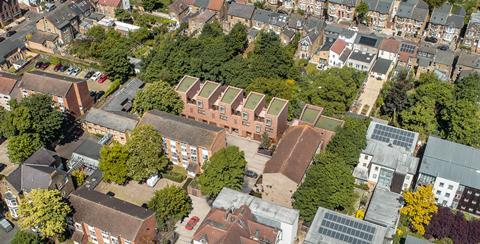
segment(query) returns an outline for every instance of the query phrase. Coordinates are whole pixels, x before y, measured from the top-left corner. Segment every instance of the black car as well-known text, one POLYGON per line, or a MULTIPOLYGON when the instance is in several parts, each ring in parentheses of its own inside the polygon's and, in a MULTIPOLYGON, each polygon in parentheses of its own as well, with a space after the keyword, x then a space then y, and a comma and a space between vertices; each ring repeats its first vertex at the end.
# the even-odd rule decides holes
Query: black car
POLYGON ((37 62, 36 61, 35 68, 40 68, 43 64, 43 62, 39 62, 41 61, 37 62))
POLYGON ((69 67, 70 66, 65 65, 63 66, 59 69, 59 72, 63 72, 67 70, 69 67))
POLYGON ((426 37, 425 40, 427 42, 436 43, 438 41, 437 38, 431 37, 426 37))
POLYGON ((98 91, 96 95, 96 100, 100 99, 105 93, 104 91, 98 91))
POLYGON ((85 74, 84 78, 87 79, 91 78, 95 72, 94 71, 90 71, 85 74))
POLYGON ((17 32, 13 30, 10 31, 9 30, 6 34, 7 37, 9 37, 15 34, 17 32))
POLYGON ((447 45, 441 45, 443 46, 439 46, 438 49, 443 51, 447 51, 449 48, 449 46, 447 45))
POLYGON ((111 197, 114 197, 115 195, 116 194, 110 191, 109 191, 105 194, 111 197))
POLYGON ((257 178, 258 176, 258 174, 250 170, 246 170, 245 173, 246 176, 252 178, 257 178))
POLYGON ((0 42, 4 41, 6 39, 4 37, 0 37, 0 42))

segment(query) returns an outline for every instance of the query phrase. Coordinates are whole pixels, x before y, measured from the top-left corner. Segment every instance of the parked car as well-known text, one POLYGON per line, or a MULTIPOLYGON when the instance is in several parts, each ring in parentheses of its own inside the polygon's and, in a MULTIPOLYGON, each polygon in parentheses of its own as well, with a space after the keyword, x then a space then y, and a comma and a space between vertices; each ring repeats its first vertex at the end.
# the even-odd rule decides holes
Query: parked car
POLYGON ((190 230, 192 230, 199 221, 200 220, 199 217, 195 216, 193 216, 187 223, 185 227, 185 229, 190 230))
POLYGON ((59 70, 59 72, 63 72, 67 70, 69 67, 68 65, 63 65, 59 70))
POLYGON ((448 45, 442 45, 438 47, 439 50, 446 51, 450 48, 449 47, 448 45))
POLYGON ((96 92, 97 91, 93 90, 89 92, 89 94, 92 98, 96 96, 96 92))
POLYGON ((54 66, 54 71, 58 72, 62 67, 62 65, 60 64, 58 64, 54 66))
POLYGON ((42 62, 39 68, 43 70, 44 70, 49 67, 50 63, 46 62, 42 62))
POLYGON ((95 72, 93 71, 89 71, 85 74, 84 78, 86 79, 90 79, 93 75, 95 72))
POLYGON ((37 63, 36 61, 35 68, 40 68, 42 66, 43 62, 39 61, 37 63))
POLYGON ((9 37, 15 34, 17 32, 13 30, 11 30, 7 32, 6 35, 8 37, 9 37))
POLYGON ((81 69, 82 68, 76 67, 75 67, 71 75, 74 76, 76 76, 80 73, 81 69))
POLYGON ((111 197, 114 197, 115 195, 116 194, 110 191, 109 191, 105 194, 111 197))
POLYGON ((4 41, 6 39, 4 37, 0 37, 0 42, 4 41))
POLYGON ((437 38, 431 37, 426 37, 425 40, 426 42, 437 43, 438 39, 437 41, 437 38))
POLYGON ((104 74, 103 75, 102 74, 98 80, 98 84, 99 82, 100 84, 107 80, 108 78, 108 76, 104 74))
POLYGON ((67 75, 71 75, 73 72, 75 67, 72 66, 70 67, 66 70, 67 75))
POLYGON ((102 74, 102 73, 98 71, 96 72, 92 75, 90 79, 94 80, 92 81, 97 81, 100 77, 102 74))
POLYGON ((246 170, 245 173, 246 176, 252 178, 257 178, 258 176, 258 174, 253 171, 249 170, 246 170))
POLYGON ((95 96, 96 100, 97 100, 101 98, 105 93, 104 91, 98 91, 96 94, 96 98, 95 96))
POLYGON ((0 225, 1 229, 2 229, 6 232, 10 232, 13 228, 13 226, 8 220, 3 217, 1 217, 0 220, 0 225))

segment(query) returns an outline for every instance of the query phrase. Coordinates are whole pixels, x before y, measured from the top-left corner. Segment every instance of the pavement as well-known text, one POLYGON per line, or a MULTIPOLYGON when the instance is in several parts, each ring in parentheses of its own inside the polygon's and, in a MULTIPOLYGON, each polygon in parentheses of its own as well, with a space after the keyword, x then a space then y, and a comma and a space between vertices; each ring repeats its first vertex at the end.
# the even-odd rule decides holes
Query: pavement
POLYGON ((271 158, 257 153, 258 148, 260 144, 260 142, 230 134, 227 134, 227 145, 231 145, 239 147, 241 151, 245 152, 245 158, 247 162, 246 169, 253 171, 258 174, 258 178, 251 178, 244 175, 244 184, 242 187, 242 192, 247 193, 256 188, 255 185, 258 179, 263 173, 266 163, 269 159, 271 158))
POLYGON ((0 243, 11 243, 11 241, 13 238, 15 234, 19 229, 15 224, 14 227, 11 231, 7 232, 6 232, 2 229, 0 229, 0 243))
POLYGON ((145 183, 141 184, 135 181, 131 181, 125 185, 120 185, 113 183, 108 183, 104 181, 99 183, 95 190, 104 193, 106 193, 110 191, 114 193, 116 198, 123 200, 136 205, 141 206, 149 201, 153 196, 155 191, 159 190, 171 185, 175 185, 181 187, 183 183, 178 183, 167 179, 161 178, 153 188, 149 186, 145 183))
POLYGON ((205 199, 191 195, 189 195, 192 201, 192 206, 193 208, 189 216, 182 221, 177 222, 175 226, 175 232, 180 235, 176 243, 179 244, 188 244, 192 243, 193 236, 194 234, 206 217, 211 208, 205 199), (200 220, 195 226, 192 230, 185 230, 185 226, 188 222, 189 219, 194 216, 198 216, 200 220))

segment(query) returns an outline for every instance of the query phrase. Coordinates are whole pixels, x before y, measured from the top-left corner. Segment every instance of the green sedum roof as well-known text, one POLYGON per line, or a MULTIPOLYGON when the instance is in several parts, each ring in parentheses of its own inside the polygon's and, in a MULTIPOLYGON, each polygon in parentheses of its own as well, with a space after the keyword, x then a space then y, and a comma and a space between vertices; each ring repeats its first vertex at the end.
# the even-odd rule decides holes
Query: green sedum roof
POLYGON ((256 93, 251 92, 248 97, 246 102, 245 103, 244 108, 253 110, 254 109, 256 108, 263 96, 263 95, 256 93))
POLYGON ((197 78, 188 76, 185 76, 180 82, 177 88, 177 91, 184 92, 186 92, 191 85, 197 80, 197 78))
POLYGON ((307 107, 304 112, 302 116, 301 120, 308 123, 313 124, 320 113, 320 111, 315 109, 313 109, 309 107, 307 107))
POLYGON ((221 100, 223 102, 229 104, 233 102, 233 101, 241 91, 241 89, 233 87, 228 87, 223 96, 221 100))
POLYGON ((342 125, 342 121, 336 120, 335 119, 324 116, 321 116, 318 120, 314 127, 316 127, 324 129, 331 131, 336 131, 338 127, 339 127, 342 125))
POLYGON ((219 84, 212 82, 207 81, 203 86, 199 94, 199 96, 206 98, 208 98, 219 85, 219 84))
POLYGON ((278 115, 287 102, 283 100, 281 100, 277 98, 273 98, 267 111, 267 114, 274 115, 278 115))

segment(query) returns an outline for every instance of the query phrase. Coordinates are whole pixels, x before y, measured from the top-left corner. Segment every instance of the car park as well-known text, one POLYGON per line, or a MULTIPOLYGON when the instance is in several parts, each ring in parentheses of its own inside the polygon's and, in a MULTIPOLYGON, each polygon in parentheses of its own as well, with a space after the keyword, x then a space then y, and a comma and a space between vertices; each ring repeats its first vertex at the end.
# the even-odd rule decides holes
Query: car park
POLYGON ((104 74, 102 74, 98 80, 98 84, 99 82, 100 84, 104 82, 108 79, 108 76, 104 74))
POLYGON ((185 227, 185 229, 190 230, 192 230, 195 226, 200 220, 199 217, 195 216, 193 216, 187 223, 185 227))
POLYGON ((40 62, 39 60, 37 63, 36 61, 35 68, 40 68, 42 64, 41 60, 40 62))
POLYGON ((84 78, 86 79, 90 79, 93 75, 95 72, 93 71, 89 71, 85 74, 84 78))
POLYGON ((92 81, 97 81, 100 77, 102 74, 102 73, 98 71, 94 73, 90 79, 94 80, 92 81))
POLYGON ((70 67, 66 70, 67 75, 71 75, 73 72, 75 68, 75 67, 72 66, 70 67))

